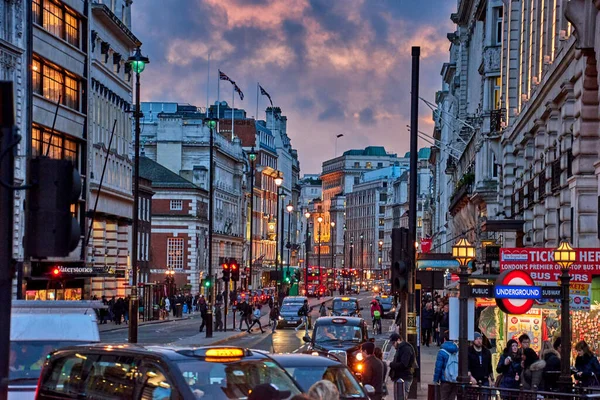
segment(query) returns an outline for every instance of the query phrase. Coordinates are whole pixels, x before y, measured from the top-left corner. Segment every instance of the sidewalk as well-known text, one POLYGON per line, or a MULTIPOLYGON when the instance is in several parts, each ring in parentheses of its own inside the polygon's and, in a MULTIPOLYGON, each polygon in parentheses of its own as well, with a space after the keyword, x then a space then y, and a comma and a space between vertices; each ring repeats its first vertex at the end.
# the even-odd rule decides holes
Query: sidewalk
MULTIPOLYGON (((231 331, 232 314, 230 313, 228 317, 228 332, 219 332, 213 331, 213 337, 207 340, 205 332, 200 333, 175 342, 174 345, 181 346, 204 346, 221 344, 228 341, 243 337, 248 335, 247 330, 237 331, 231 331)), ((262 315, 260 322, 267 334, 269 327, 269 318, 268 316, 270 309, 267 305, 262 308, 262 315)), ((322 297, 321 299, 309 298, 309 306, 314 307, 331 300, 334 297, 322 297)), ((239 313, 236 316, 236 328, 239 328, 239 313)), ((260 332, 260 328, 253 328, 251 332, 255 333, 260 332)), ((319 311, 317 309, 313 309, 312 313, 313 315, 319 311)))
MULTIPOLYGON (((181 318, 175 318, 171 317, 170 319, 161 320, 139 321, 139 326, 158 324, 184 320, 188 320, 194 318, 200 318, 200 312, 196 312, 198 313, 186 314, 181 318)), ((128 329, 128 324, 122 321, 121 325, 116 325, 114 322, 110 321, 105 324, 98 324, 99 333, 115 331, 123 329, 128 329)))

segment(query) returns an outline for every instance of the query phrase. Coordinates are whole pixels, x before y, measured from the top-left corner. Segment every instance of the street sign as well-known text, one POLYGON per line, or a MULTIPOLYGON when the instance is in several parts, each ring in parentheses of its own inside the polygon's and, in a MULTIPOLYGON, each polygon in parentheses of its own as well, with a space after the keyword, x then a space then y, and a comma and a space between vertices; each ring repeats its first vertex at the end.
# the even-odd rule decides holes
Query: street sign
POLYGON ((485 260, 486 262, 497 261, 501 260, 500 259, 500 246, 498 245, 489 245, 485 246, 485 254, 484 252, 485 260))
POLYGON ((541 298, 541 289, 534 286, 534 282, 530 275, 526 272, 518 270, 508 270, 501 273, 497 278, 494 292, 496 298, 496 302, 499 308, 505 313, 518 315, 526 313, 533 305, 535 299, 541 298))
POLYGON ((540 299, 542 292, 540 287, 532 286, 509 285, 505 286, 501 285, 497 285, 494 289, 494 297, 497 299, 540 299))
POLYGON ((494 296, 494 286, 492 285, 472 285, 474 286, 469 286, 469 297, 472 298, 493 298, 494 296))
POLYGON ((542 291, 541 296, 544 299, 560 299, 562 295, 562 292, 561 287, 556 286, 558 287, 542 287, 542 291))

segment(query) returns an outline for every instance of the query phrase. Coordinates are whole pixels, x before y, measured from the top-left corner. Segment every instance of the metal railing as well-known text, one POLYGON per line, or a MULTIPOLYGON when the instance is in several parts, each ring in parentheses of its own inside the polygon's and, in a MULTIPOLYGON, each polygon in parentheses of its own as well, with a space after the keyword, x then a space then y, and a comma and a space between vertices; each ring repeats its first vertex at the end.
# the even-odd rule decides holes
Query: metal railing
POLYGON ((568 400, 591 399, 600 399, 600 387, 586 388, 574 386, 571 393, 551 391, 515 389, 492 387, 488 387, 476 385, 453 383, 456 387, 457 398, 463 400, 536 400, 540 399, 551 400, 568 400))

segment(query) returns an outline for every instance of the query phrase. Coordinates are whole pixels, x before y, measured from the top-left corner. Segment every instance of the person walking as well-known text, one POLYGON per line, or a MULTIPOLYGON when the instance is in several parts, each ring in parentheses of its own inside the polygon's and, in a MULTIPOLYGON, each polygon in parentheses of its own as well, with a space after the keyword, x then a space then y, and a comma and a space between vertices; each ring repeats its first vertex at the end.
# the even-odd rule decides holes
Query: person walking
POLYGON ((247 329, 249 329, 248 315, 251 314, 251 308, 249 304, 247 303, 245 298, 242 298, 242 302, 239 304, 238 308, 240 316, 239 328, 237 329, 242 332, 242 323, 245 322, 246 324, 247 329))
POLYGON ((558 384, 558 378, 560 377, 561 369, 561 361, 560 354, 561 338, 559 337, 551 345, 549 341, 544 342, 542 349, 542 359, 546 362, 546 366, 544 369, 543 379, 544 381, 543 386, 545 391, 556 391, 559 389, 558 384))
POLYGON ((545 361, 539 359, 535 351, 531 348, 528 347, 523 350, 522 359, 522 363, 523 370, 520 377, 521 387, 524 390, 534 390, 532 391, 544 390, 543 385, 543 374, 546 363, 545 361))
POLYGON ((383 396, 384 368, 384 363, 376 357, 374 356, 375 344, 371 342, 367 342, 362 344, 362 351, 365 358, 363 362, 363 371, 361 381, 364 385, 370 385, 375 389, 375 393, 370 396, 370 400, 381 400, 383 396))
POLYGON ((600 364, 596 356, 591 350, 586 342, 582 340, 583 341, 578 342, 575 347, 577 354, 575 365, 577 372, 575 372, 575 377, 582 387, 600 386, 599 378, 600 372, 600 364))
POLYGON ((310 311, 310 309, 308 305, 308 300, 305 299, 303 304, 301 308, 300 308, 298 312, 298 316, 301 317, 301 323, 295 329, 295 331, 297 331, 304 326, 305 330, 305 335, 308 336, 308 318, 310 311))
POLYGON ((440 385, 440 390, 441 400, 452 400, 456 399, 457 393, 457 388, 456 384, 458 373, 458 347, 454 342, 450 341, 447 335, 446 335, 440 349, 437 354, 433 379, 433 383, 440 385))
MULTIPOLYGON (((522 370, 520 357, 518 355, 518 342, 511 338, 507 343, 507 345, 500 357, 496 370, 497 373, 502 374, 498 387, 510 389, 519 389, 520 384, 519 381, 522 370)), ((517 398, 516 394, 512 392, 502 391, 500 393, 502 398, 505 399, 517 398)))
POLYGON ((258 304, 254 306, 253 316, 253 320, 252 324, 248 327, 247 332, 247 333, 251 333, 251 330, 254 325, 258 323, 261 333, 264 333, 260 320, 261 316, 261 312, 258 304))
POLYGON ((319 310, 319 314, 322 318, 323 317, 327 316, 327 309, 325 305, 325 303, 321 303, 319 310))
POLYGON ((431 341, 432 331, 433 326, 434 312, 433 307, 431 302, 427 302, 422 314, 421 319, 421 326, 423 330, 423 344, 428 347, 431 341))
POLYGON ((278 323, 280 315, 279 307, 276 304, 270 308, 269 318, 271 322, 272 328, 272 333, 275 333, 278 323))
POLYGON ((449 330, 449 306, 447 303, 443 305, 442 312, 440 318, 439 328, 440 346, 444 342, 447 335, 446 332, 450 331, 449 330))
POLYGON ((380 347, 376 347, 374 351, 374 356, 379 359, 382 363, 384 368, 383 371, 383 376, 382 389, 383 393, 382 398, 386 398, 385 397, 388 393, 387 388, 386 381, 388 374, 388 365, 383 360, 383 351, 380 347))
POLYGON ((200 305, 199 308, 201 316, 202 322, 199 329, 199 332, 203 332, 203 330, 206 324, 206 321, 208 317, 208 307, 204 297, 201 297, 199 301, 200 301, 200 305))
POLYGON ((395 332, 390 335, 389 341, 396 350, 393 361, 389 365, 390 368, 389 375, 395 386, 396 382, 401 378, 404 382, 405 395, 407 399, 414 377, 414 373, 417 366, 415 352, 412 345, 403 340, 401 336, 395 332))
POLYGON ((468 372, 471 380, 471 384, 489 387, 490 385, 490 380, 493 376, 492 357, 490 350, 483 346, 483 339, 481 333, 475 331, 474 335, 474 339, 468 351, 468 372))
POLYGON ((171 308, 171 305, 169 297, 165 297, 164 299, 164 303, 165 319, 169 319, 170 312, 171 308))
POLYGON ((215 314, 214 312, 215 318, 215 330, 218 331, 223 331, 223 327, 222 314, 221 307, 219 303, 215 304, 215 314))

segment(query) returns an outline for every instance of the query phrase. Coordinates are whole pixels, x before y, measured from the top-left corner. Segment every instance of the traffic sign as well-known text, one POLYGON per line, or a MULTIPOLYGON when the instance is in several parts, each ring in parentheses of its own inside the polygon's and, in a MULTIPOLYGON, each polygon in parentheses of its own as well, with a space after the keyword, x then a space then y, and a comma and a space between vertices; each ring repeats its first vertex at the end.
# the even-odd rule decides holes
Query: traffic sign
POLYGON ((534 281, 528 273, 518 270, 507 270, 500 274, 497 279, 495 287, 496 303, 501 310, 506 313, 518 315, 526 313, 534 304, 534 299, 541 297, 541 289, 534 287, 534 281), (527 289, 538 289, 536 290, 526 290, 522 291, 523 287, 527 289), (532 295, 528 297, 525 295, 525 291, 532 295), (511 286, 514 288, 505 288, 511 286))
POLYGON ((547 287, 541 286, 542 291, 541 296, 544 299, 560 299, 562 296, 562 291, 561 287, 558 286, 554 287, 547 287))
POLYGON ((494 298, 494 286, 492 285, 471 285, 473 286, 469 286, 469 297, 472 298, 494 298))

